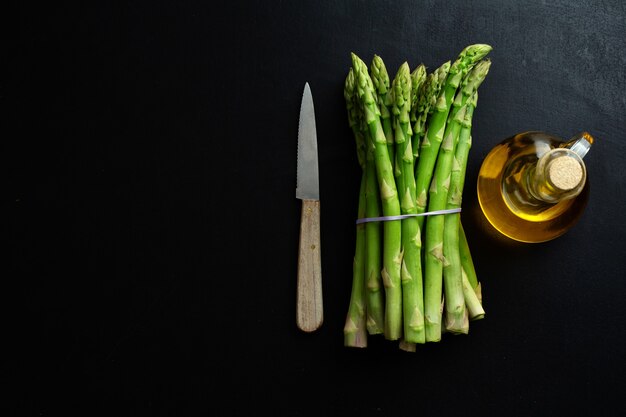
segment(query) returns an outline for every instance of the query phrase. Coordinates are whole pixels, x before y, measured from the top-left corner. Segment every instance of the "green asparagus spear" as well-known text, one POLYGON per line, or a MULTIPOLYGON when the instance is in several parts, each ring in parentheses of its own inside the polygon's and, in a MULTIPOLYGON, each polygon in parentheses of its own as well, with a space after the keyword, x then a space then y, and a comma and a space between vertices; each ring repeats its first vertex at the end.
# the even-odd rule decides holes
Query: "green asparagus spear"
MULTIPOLYGON (((370 134, 370 140, 374 147, 375 164, 383 214, 387 216, 400 215, 400 205, 393 170, 388 151, 386 138, 383 131, 380 116, 380 111, 376 103, 374 88, 366 65, 356 54, 352 53, 352 64, 356 75, 358 96, 370 134)), ((402 256, 401 251, 401 223, 396 221, 388 221, 383 223, 383 265, 382 274, 385 291, 385 339, 396 340, 401 337, 403 324, 402 319, 402 300, 400 270, 402 256)))
MULTIPOLYGON (((463 233, 460 227, 460 213, 445 215, 444 224, 444 257, 447 261, 443 268, 443 274, 446 305, 446 320, 449 331, 466 333, 467 325, 461 312, 466 304, 469 310, 469 319, 474 320, 484 317, 485 313, 468 279, 467 273, 463 272, 460 250, 460 238, 463 233)), ((448 200, 446 208, 461 208, 462 197, 468 156, 471 145, 471 124, 473 115, 477 102, 477 87, 471 87, 474 92, 468 102, 465 116, 459 137, 459 141, 455 154, 455 169, 451 172, 450 189, 448 195, 448 200)))
MULTIPOLYGON (((462 269, 466 273, 470 284, 480 299, 480 286, 478 282, 470 250, 462 223, 459 223, 459 247, 462 269)), ((468 82, 462 87, 464 94, 462 99, 468 99, 474 89, 476 91, 486 76, 491 64, 489 59, 485 59, 477 64, 470 74, 474 73, 473 78, 468 75, 468 82)), ((460 134, 459 149, 457 152, 464 152, 462 145, 467 143, 468 148, 464 151, 468 153, 471 145, 471 121, 477 99, 477 93, 472 107, 468 107, 466 115, 460 134)), ((465 176, 465 172, 466 166, 463 166, 463 162, 460 162, 461 171, 458 172, 461 183, 458 191, 462 193, 465 176)), ((457 160, 463 161, 458 155, 457 160)))
POLYGON ((393 166, 395 158, 394 151, 395 152, 391 111, 392 103, 392 99, 390 87, 390 78, 384 62, 380 56, 374 55, 371 66, 371 76, 372 82, 376 91, 376 98, 381 114, 381 121, 387 144, 389 157, 393 166))
MULTIPOLYGON (((444 134, 449 112, 457 89, 465 76, 471 68, 491 51, 492 47, 484 44, 475 44, 468 46, 461 51, 457 59, 450 66, 445 83, 440 93, 434 110, 429 118, 426 134, 420 145, 419 157, 416 171, 416 188, 418 213, 425 213, 428 197, 428 190, 431 182, 438 153, 444 134)), ((423 226, 423 217, 419 217, 420 228, 423 226)))
MULTIPOLYGON (((459 250, 459 230, 460 214, 455 214, 445 215, 444 222, 443 260, 445 259, 443 266, 443 277, 446 319, 447 330, 453 333, 468 333, 468 324, 466 318, 465 299, 463 289, 462 268, 459 250)), ((471 126, 471 120, 476 103, 477 89, 486 77, 490 67, 490 61, 486 59, 477 64, 467 75, 457 93, 449 116, 453 119, 461 107, 467 105, 466 112, 462 125, 464 136, 463 141, 459 140, 455 153, 453 167, 450 176, 450 183, 446 208, 461 208, 462 192, 464 183, 466 166, 469 150, 471 143, 468 139, 471 126)))
MULTIPOLYGON (((367 347, 367 339, 366 323, 365 282, 365 228, 364 224, 357 224, 356 229, 356 245, 353 263, 353 270, 352 287, 349 306, 344 328, 344 345, 350 347, 367 347)), ((354 71, 350 69, 344 85, 344 96, 348 113, 348 121, 354 135, 357 152, 357 158, 362 168, 361 184, 359 194, 357 215, 360 218, 365 216, 365 183, 366 179, 365 168, 365 139, 362 131, 358 108, 355 104, 354 96, 355 84, 354 71)))
MULTIPOLYGON (((372 335, 384 333, 384 314, 385 306, 381 271, 382 243, 381 224, 377 222, 367 222, 365 226, 366 247, 365 251, 366 273, 366 297, 367 331, 372 335)), ((366 166, 365 170, 366 176, 365 196, 366 202, 365 215, 369 218, 381 216, 381 204, 374 155, 374 148, 369 133, 366 128, 365 135, 368 145, 366 151, 366 166)))
POLYGON ((467 309, 469 320, 478 320, 484 318, 485 312, 480 298, 478 293, 473 289, 464 270, 461 270, 462 276, 462 280, 463 292, 467 309))
MULTIPOLYGON (((348 111, 349 123, 356 139, 358 160, 363 169, 365 185, 364 193, 365 203, 365 217, 380 217, 380 201, 373 152, 374 147, 369 139, 370 135, 361 110, 356 93, 356 81, 354 71, 350 68, 344 91, 348 111)), ((365 305, 367 332, 372 335, 383 333, 384 325, 384 295, 382 289, 381 264, 381 224, 376 222, 370 222, 363 225, 365 237, 364 259, 365 277, 365 305)))
MULTIPOLYGON (((365 289, 365 229, 363 224, 358 224, 356 232, 356 245, 353 263, 353 272, 351 296, 347 315, 344 327, 344 345, 350 347, 367 347, 365 289)), ((359 194, 357 215, 362 218, 365 214, 365 172, 363 172, 359 194)))
MULTIPOLYGON (((426 222, 424 236, 425 240, 424 265, 425 321, 427 341, 439 341, 441 337, 441 325, 440 308, 442 296, 442 272, 443 266, 446 261, 443 255, 443 242, 444 216, 440 215, 429 216, 426 222)), ((449 118, 445 130, 445 136, 437 159, 428 201, 428 211, 445 210, 455 149, 465 112, 466 106, 462 106, 453 118, 449 118)))
MULTIPOLYGON (((480 285, 478 281, 476 272, 471 253, 465 232, 462 222, 460 224, 460 250, 461 262, 463 269, 467 275, 469 281, 471 285, 479 295, 480 299, 480 285)), ((462 128, 460 135, 464 135, 464 128, 462 128)), ((468 128, 468 133, 469 139, 471 142, 471 137, 468 128)))
MULTIPOLYGON (((394 134, 396 145, 397 165, 400 171, 400 179, 398 189, 400 193, 401 209, 402 214, 416 214, 414 166, 411 138, 412 134, 410 119, 411 97, 414 82, 418 84, 416 89, 423 83, 426 76, 425 67, 421 65, 413 78, 409 72, 409 65, 405 62, 400 67, 393 81, 393 116, 394 134)), ((414 343, 425 343, 422 280, 421 255, 421 234, 416 217, 410 217, 402 220, 402 251, 403 255, 401 277, 402 286, 404 329, 403 339, 407 342, 414 343)))

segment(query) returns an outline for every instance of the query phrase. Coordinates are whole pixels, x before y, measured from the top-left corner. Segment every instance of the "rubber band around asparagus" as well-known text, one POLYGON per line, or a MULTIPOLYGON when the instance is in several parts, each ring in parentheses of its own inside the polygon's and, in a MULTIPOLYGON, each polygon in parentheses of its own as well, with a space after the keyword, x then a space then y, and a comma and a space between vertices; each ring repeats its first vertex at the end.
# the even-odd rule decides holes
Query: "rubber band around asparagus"
POLYGON ((413 217, 419 217, 460 213, 462 209, 460 208, 455 208, 451 209, 445 209, 427 212, 421 213, 410 213, 393 216, 387 216, 369 217, 359 218, 356 220, 356 224, 359 224, 371 222, 379 222, 401 220, 413 217))

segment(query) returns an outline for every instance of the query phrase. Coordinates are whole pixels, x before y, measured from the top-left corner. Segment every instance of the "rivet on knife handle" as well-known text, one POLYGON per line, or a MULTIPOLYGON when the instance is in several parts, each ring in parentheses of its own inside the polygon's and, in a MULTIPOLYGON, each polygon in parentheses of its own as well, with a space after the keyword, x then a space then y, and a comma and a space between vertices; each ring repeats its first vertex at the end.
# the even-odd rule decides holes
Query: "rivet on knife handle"
POLYGON ((319 328, 323 321, 323 309, 321 267, 320 226, 320 200, 305 200, 302 203, 298 265, 297 290, 297 324, 300 329, 306 332, 311 332, 319 328))

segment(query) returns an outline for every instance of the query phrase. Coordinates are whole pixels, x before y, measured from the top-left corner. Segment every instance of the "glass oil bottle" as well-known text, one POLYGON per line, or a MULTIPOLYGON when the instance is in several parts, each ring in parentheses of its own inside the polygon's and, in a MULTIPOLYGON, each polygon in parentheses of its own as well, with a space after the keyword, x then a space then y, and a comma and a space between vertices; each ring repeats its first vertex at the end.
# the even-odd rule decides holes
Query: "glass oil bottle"
POLYGON ((561 235, 571 228, 578 220, 587 202, 589 191, 586 168, 583 158, 595 140, 588 132, 582 132, 566 142, 555 136, 541 131, 531 131, 518 134, 503 141, 493 148, 482 163, 478 176, 477 189, 479 203, 486 218, 499 232, 514 240, 531 243, 548 241, 561 235))

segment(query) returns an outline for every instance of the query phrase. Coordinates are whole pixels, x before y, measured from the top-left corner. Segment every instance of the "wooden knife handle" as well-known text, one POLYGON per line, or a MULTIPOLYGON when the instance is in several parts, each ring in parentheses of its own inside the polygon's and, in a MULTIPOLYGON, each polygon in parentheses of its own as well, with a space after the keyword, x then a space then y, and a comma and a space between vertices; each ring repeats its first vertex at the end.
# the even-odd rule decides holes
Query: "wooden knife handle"
POLYGON ((300 228, 297 287, 297 307, 296 316, 298 328, 306 332, 311 332, 319 328, 323 321, 323 311, 321 267, 320 226, 320 200, 302 200, 302 208, 300 228))

